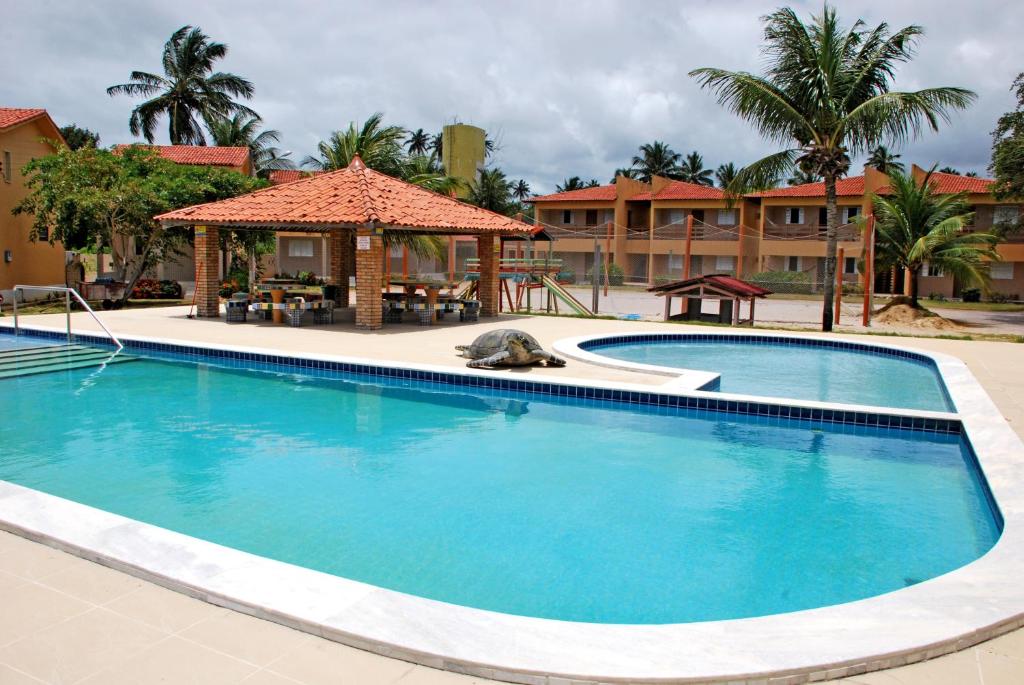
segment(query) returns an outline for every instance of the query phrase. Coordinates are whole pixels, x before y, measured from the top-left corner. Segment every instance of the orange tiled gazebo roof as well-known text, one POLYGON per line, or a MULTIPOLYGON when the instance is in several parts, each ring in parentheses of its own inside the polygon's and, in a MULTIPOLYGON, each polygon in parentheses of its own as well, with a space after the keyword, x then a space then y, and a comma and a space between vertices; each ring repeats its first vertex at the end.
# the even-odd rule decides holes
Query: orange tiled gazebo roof
POLYGON ((267 228, 302 228, 308 230, 326 230, 331 228, 372 226, 444 234, 472 233, 529 234, 534 227, 519 221, 424 189, 368 168, 357 155, 347 168, 263 189, 234 198, 175 210, 155 217, 166 226, 197 225, 267 228))

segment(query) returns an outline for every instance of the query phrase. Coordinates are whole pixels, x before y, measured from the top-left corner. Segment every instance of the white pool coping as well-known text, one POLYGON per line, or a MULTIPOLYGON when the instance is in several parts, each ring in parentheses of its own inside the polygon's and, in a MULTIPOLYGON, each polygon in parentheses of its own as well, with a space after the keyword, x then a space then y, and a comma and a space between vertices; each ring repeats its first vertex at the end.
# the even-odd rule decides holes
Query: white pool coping
MULTIPOLYGON (((513 682, 547 684, 742 681, 801 682, 852 675, 929 658, 964 648, 1024 625, 1024 586, 1018 579, 1024 564, 1024 446, 965 365, 953 356, 914 350, 935 360, 979 461, 1004 520, 1003 534, 987 555, 955 571, 895 592, 840 605, 755 618, 666 625, 589 624, 524 617, 447 604, 369 585, 239 551, 0 480, 0 528, 213 603, 383 655, 468 674, 513 682)), ((470 376, 487 375, 487 371, 332 356, 124 335, 124 339, 312 359, 418 369, 470 376)), ((695 396, 704 392, 683 389, 690 381, 653 386, 546 377, 533 381, 695 396)), ((898 415, 952 417, 949 413, 887 410, 898 415)), ((708 396, 763 402, 767 399, 706 392, 708 396)), ((837 408, 835 404, 785 401, 785 404, 837 408)))

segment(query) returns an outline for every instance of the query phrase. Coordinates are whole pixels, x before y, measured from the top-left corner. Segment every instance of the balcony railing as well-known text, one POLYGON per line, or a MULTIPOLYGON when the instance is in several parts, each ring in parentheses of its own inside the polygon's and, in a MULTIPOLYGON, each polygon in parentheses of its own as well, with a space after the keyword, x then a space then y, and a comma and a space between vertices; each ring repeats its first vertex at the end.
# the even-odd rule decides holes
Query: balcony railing
MULTIPOLYGON (((740 230, 740 226, 720 226, 709 224, 701 224, 695 223, 693 227, 692 239, 696 241, 706 240, 711 241, 737 241, 740 230)), ((654 227, 654 240, 686 240, 687 230, 685 224, 676 223, 654 227)), ((632 240, 650 240, 650 229, 645 227, 630 229, 627 237, 632 240)))
MULTIPOLYGON (((827 228, 823 225, 786 224, 781 225, 766 221, 764 235, 765 240, 808 240, 823 241, 827 239, 827 228)), ((837 228, 837 236, 839 241, 848 242, 855 242, 861 240, 862 233, 860 228, 854 224, 845 224, 837 228)))
POLYGON ((582 238, 586 239, 599 238, 606 238, 608 233, 607 224, 604 223, 595 225, 573 224, 545 224, 544 229, 553 239, 563 239, 582 238))

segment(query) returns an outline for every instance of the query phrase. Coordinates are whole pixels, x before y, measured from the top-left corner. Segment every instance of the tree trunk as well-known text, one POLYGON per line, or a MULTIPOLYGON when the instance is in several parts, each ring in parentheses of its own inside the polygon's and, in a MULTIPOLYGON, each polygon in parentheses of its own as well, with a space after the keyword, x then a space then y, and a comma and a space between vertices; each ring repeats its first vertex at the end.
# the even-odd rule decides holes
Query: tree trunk
POLYGON ((836 262, 838 235, 838 219, 836 178, 832 175, 826 173, 824 180, 826 195, 826 212, 827 216, 825 268, 823 290, 822 331, 829 332, 833 329, 834 290, 835 286, 836 262))
POLYGON ((910 290, 909 295, 911 300, 911 304, 914 309, 919 308, 918 297, 918 293, 919 283, 918 283, 921 266, 918 266, 910 270, 910 290))

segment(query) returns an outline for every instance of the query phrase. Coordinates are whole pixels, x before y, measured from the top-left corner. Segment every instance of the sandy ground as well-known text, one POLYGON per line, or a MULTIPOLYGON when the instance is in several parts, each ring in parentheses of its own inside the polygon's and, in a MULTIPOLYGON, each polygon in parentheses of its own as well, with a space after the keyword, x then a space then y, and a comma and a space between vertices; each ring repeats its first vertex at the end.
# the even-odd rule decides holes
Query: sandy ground
MULTIPOLYGON (((198 601, 7 533, 0 534, 0 684, 39 683, 145 683, 152 682, 269 685, 339 683, 423 685, 469 685, 486 681, 377 656, 198 601)), ((456 356, 453 345, 468 342, 485 330, 513 326, 530 332, 547 347, 560 338, 591 333, 637 332, 650 330, 703 331, 707 328, 645 322, 514 316, 472 324, 446 323, 426 328, 410 323, 389 326, 378 332, 362 332, 343 319, 334 325, 297 328, 250 323, 228 325, 222 320, 188 320, 186 306, 101 313, 104 320, 116 334, 151 336, 302 352, 313 352, 459 366, 466 361, 456 356)), ((1014 685, 1024 682, 1024 629, 955 654, 901 668, 849 678, 846 684, 969 685, 1014 685)), ((885 343, 952 354, 964 360, 1017 432, 1024 437, 1024 346, 1012 343, 919 338, 885 338, 885 343)), ((623 372, 571 361, 565 369, 503 370, 532 376, 568 376, 657 384, 665 378, 623 372)), ((24 324, 63 328, 64 315, 25 316, 24 324)), ((99 330, 84 312, 72 315, 75 329, 99 330)), ((801 301, 777 301, 781 308, 815 306, 801 301)), ((864 336, 833 336, 869 342, 864 336)), ((11 325, 10 317, 0 318, 0 326, 11 325)))

